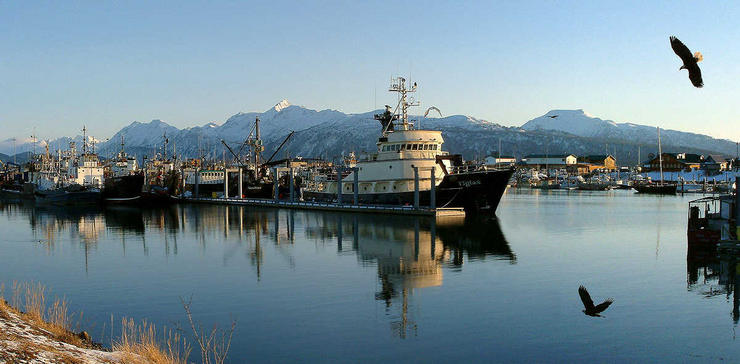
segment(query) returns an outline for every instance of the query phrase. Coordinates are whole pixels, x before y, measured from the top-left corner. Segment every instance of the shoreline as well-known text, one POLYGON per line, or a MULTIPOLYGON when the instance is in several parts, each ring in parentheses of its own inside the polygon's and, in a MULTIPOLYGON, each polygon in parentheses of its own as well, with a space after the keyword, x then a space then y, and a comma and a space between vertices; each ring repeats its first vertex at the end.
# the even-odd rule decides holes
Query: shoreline
POLYGON ((28 313, 24 313, 12 306, 2 298, 0 298, 0 362, 14 363, 19 362, 54 363, 123 363, 125 358, 132 354, 107 350, 100 344, 93 342, 85 331, 76 333, 45 321, 28 313), (55 326, 52 331, 48 328, 55 326))

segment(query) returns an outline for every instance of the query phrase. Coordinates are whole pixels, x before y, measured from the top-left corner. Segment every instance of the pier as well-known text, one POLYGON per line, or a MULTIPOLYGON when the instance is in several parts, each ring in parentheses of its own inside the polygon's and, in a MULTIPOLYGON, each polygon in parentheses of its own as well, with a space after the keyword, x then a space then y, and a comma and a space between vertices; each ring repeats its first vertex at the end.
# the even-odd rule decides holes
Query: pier
POLYGON ((432 216, 436 217, 459 216, 465 216, 465 212, 463 208, 440 208, 405 206, 385 205, 342 204, 323 202, 293 201, 250 198, 186 198, 182 200, 186 202, 199 203, 268 207, 315 210, 342 212, 379 213, 418 216, 432 216))
POLYGON ((352 202, 343 202, 342 171, 349 170, 356 172, 358 168, 336 167, 338 185, 336 197, 336 202, 326 202, 304 201, 299 200, 298 193, 294 187, 294 176, 297 168, 285 167, 273 167, 273 191, 274 195, 272 199, 262 198, 251 198, 229 197, 228 173, 239 173, 238 196, 243 196, 242 168, 224 168, 223 197, 210 198, 206 197, 200 197, 198 191, 200 171, 196 169, 193 189, 195 193, 194 197, 181 198, 184 202, 267 207, 345 212, 380 213, 416 216, 425 216, 446 217, 450 216, 465 217, 465 212, 463 208, 436 207, 435 168, 414 167, 414 205, 372 205, 359 203, 359 181, 355 172, 353 181, 346 181, 353 184, 352 202), (419 170, 429 170, 431 176, 430 201, 429 207, 420 205, 419 170), (282 173, 288 176, 289 194, 286 199, 279 199, 279 177, 282 173))

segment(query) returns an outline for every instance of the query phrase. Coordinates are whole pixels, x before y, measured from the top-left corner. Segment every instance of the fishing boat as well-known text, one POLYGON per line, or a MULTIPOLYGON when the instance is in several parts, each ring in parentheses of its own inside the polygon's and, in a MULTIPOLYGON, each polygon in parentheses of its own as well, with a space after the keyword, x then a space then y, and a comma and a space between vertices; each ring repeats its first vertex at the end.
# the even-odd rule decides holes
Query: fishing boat
POLYGON ((134 157, 127 155, 124 149, 124 141, 122 136, 121 141, 121 149, 114 160, 113 158, 110 168, 112 174, 104 180, 103 198, 106 203, 117 204, 129 204, 136 203, 140 200, 142 191, 144 184, 144 174, 139 170, 137 161, 134 157))
POLYGON ((66 186, 50 189, 40 189, 35 192, 35 202, 41 204, 66 205, 85 205, 96 204, 101 201, 101 191, 96 188, 74 184, 66 186))
POLYGON ((418 101, 409 101, 407 95, 416 91, 417 85, 407 88, 405 79, 400 77, 392 80, 389 91, 398 93, 400 99, 394 110, 388 105, 384 113, 374 115, 381 125, 381 131, 376 143, 377 150, 346 166, 349 174, 337 173, 332 176, 326 174, 314 176, 307 181, 303 190, 304 199, 330 201, 340 198, 344 201, 351 201, 354 196, 355 178, 357 178, 357 195, 360 203, 377 204, 409 205, 415 203, 415 191, 418 191, 419 205, 430 206, 432 186, 434 186, 435 207, 462 207, 467 212, 495 212, 501 198, 514 171, 514 167, 492 168, 466 163, 460 155, 450 154, 442 149, 444 141, 441 131, 416 129, 408 114, 409 107, 418 106, 418 101))
POLYGON ((658 151, 659 159, 660 181, 656 182, 650 181, 646 183, 637 183, 632 186, 638 193, 666 195, 676 195, 677 185, 675 182, 667 182, 664 180, 662 164, 662 151, 660 135, 660 127, 657 128, 658 138, 658 151))

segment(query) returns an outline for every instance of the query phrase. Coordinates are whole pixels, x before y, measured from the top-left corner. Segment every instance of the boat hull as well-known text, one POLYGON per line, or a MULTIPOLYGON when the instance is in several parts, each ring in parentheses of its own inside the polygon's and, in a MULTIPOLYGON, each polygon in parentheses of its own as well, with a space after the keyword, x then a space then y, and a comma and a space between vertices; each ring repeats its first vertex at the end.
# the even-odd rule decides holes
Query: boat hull
POLYGON ((35 194, 35 202, 42 204, 65 205, 93 205, 99 203, 101 200, 101 193, 98 191, 78 191, 72 192, 60 190, 55 190, 51 191, 37 191, 35 194))
MULTIPOLYGON (((509 180, 514 170, 510 169, 474 172, 449 175, 445 176, 442 181, 435 189, 435 207, 463 207, 467 213, 486 212, 495 212, 500 200, 506 189, 509 180)), ((371 193, 358 193, 359 202, 365 204, 404 205, 412 205, 414 201, 414 191, 407 192, 371 193)), ((305 200, 328 201, 337 201, 337 194, 311 191, 304 191, 303 196, 305 200)), ((419 192, 419 206, 430 206, 430 190, 423 190, 419 192)), ((352 193, 343 193, 342 202, 352 203, 354 198, 352 193)))
POLYGON ((632 187, 639 193, 647 194, 670 195, 676 195, 677 185, 673 184, 667 185, 637 185, 632 187))
POLYGON ((103 197, 107 200, 116 200, 129 199, 140 196, 144 183, 144 175, 128 175, 124 176, 112 177, 105 180, 103 192, 103 197))

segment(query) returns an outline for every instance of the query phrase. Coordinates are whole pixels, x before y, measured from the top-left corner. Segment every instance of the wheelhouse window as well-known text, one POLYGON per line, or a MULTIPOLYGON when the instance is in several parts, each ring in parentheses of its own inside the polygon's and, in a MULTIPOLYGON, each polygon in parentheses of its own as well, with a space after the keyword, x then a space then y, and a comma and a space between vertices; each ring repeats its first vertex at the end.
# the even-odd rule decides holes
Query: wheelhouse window
POLYGON ((413 144, 412 149, 413 150, 418 150, 418 144, 413 144))

